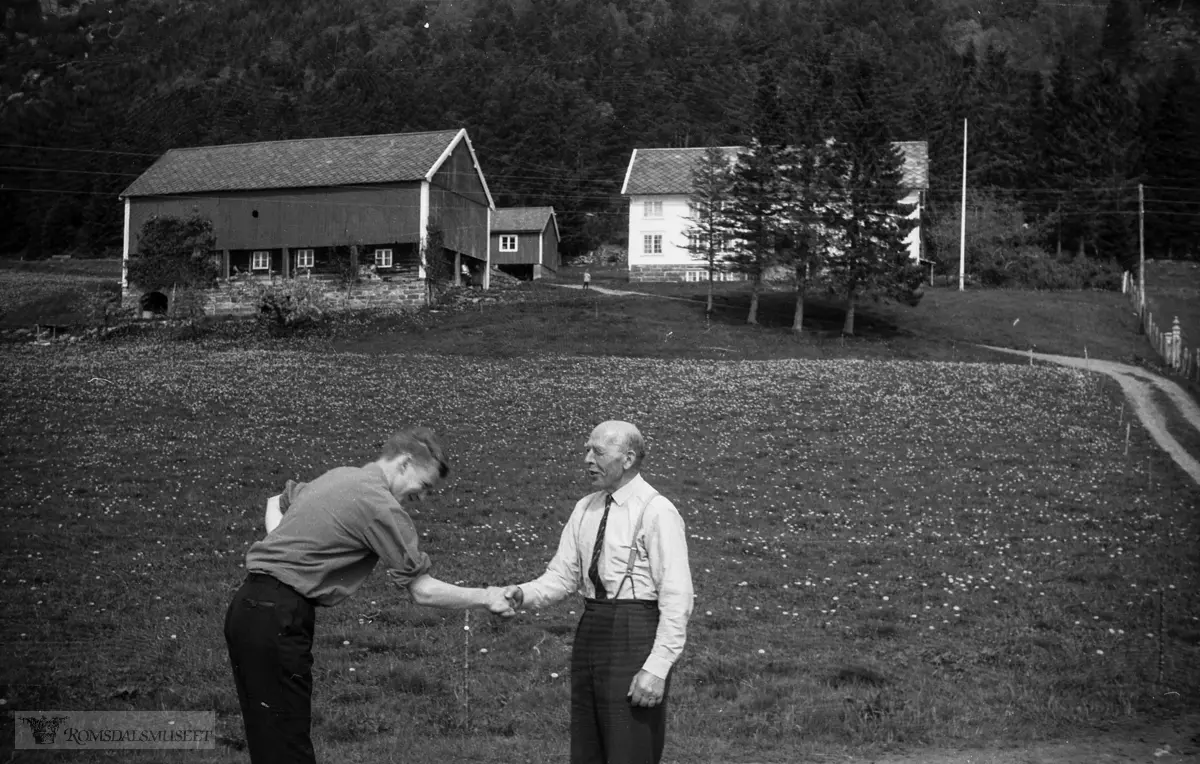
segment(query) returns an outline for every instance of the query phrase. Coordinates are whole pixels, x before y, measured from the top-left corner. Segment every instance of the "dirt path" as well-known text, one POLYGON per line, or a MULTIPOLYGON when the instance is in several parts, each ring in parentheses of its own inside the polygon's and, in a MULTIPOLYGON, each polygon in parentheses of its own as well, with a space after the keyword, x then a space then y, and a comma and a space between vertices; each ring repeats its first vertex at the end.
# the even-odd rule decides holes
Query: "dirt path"
POLYGON ((1109 361, 1028 352, 990 346, 980 345, 990 350, 1033 359, 1105 374, 1116 380, 1133 406, 1134 410, 1156 444, 1172 458, 1196 483, 1200 486, 1200 462, 1186 451, 1167 429, 1165 414, 1153 398, 1152 390, 1156 388, 1166 394, 1176 409, 1193 428, 1200 432, 1200 407, 1175 383, 1138 367, 1109 361))

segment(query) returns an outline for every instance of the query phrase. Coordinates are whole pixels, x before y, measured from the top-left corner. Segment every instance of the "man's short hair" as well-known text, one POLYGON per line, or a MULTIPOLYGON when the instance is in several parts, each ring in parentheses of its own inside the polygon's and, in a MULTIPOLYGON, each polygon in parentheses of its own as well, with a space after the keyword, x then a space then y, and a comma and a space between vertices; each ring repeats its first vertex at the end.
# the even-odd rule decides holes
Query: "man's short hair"
POLYGON ((432 429, 425 427, 413 427, 400 430, 390 437, 382 449, 381 456, 385 459, 393 459, 401 455, 407 455, 420 462, 427 464, 436 463, 439 477, 444 479, 449 474, 449 467, 446 461, 444 450, 438 438, 432 429))
POLYGON ((640 467, 645 457, 646 453, 644 439, 638 430, 634 429, 625 434, 622 445, 625 449, 633 452, 635 459, 634 464, 634 468, 640 467))

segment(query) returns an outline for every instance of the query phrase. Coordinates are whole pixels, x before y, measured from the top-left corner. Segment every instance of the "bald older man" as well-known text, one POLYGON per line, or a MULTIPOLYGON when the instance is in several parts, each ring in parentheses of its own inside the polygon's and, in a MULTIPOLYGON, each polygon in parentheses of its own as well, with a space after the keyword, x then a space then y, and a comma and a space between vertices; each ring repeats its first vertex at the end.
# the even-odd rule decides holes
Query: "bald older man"
POLYGON ((586 597, 585 609, 575 636, 571 667, 571 764, 654 764, 660 761, 665 744, 666 704, 671 671, 685 645, 687 624, 694 602, 684 523, 675 506, 641 477, 640 470, 645 454, 644 440, 635 426, 623 421, 607 421, 596 427, 586 444, 585 464, 594 491, 578 502, 563 531, 557 551, 543 576, 505 591, 511 601, 539 610, 576 592, 586 597))

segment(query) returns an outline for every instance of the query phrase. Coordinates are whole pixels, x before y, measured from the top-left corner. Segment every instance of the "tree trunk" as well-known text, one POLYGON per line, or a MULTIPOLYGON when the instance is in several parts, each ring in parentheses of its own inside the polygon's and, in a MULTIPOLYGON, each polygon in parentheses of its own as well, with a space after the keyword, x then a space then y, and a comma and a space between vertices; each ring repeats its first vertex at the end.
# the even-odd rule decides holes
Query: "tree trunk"
POLYGON ((713 311, 713 291, 714 287, 713 278, 713 271, 711 263, 708 273, 708 286, 706 312, 706 316, 710 316, 713 311))
POLYGON ((797 284, 795 310, 792 330, 795 334, 803 334, 803 321, 804 299, 806 284, 805 274, 801 268, 796 268, 796 274, 797 284))
POLYGON ((759 299, 759 291, 760 283, 756 277, 753 282, 751 302, 747 319, 747 323, 756 325, 758 323, 757 318, 757 314, 759 299))
POLYGON ((856 296, 853 290, 847 295, 847 305, 844 325, 842 331, 843 335, 854 335, 854 325, 856 296))

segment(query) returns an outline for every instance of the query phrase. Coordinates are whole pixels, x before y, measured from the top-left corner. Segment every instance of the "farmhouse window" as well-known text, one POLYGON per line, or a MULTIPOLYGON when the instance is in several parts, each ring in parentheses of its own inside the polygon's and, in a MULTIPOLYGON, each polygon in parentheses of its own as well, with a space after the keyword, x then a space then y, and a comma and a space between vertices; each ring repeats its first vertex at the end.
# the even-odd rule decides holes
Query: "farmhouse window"
POLYGON ((501 235, 499 250, 502 252, 516 252, 518 248, 517 243, 518 237, 515 235, 501 235))
POLYGON ((662 234, 654 233, 656 234, 645 234, 643 239, 644 245, 644 254, 662 254, 662 234))
POLYGON ((662 201, 644 201, 644 218, 663 218, 663 206, 662 201))
POLYGON ((376 249, 374 254, 375 262, 375 266, 381 268, 391 268, 393 265, 393 253, 392 249, 376 249))
POLYGON ((271 260, 270 251, 253 251, 251 266, 252 270, 270 270, 271 260))
POLYGON ((314 255, 314 250, 310 249, 298 249, 296 263, 297 268, 313 268, 315 260, 314 255))

